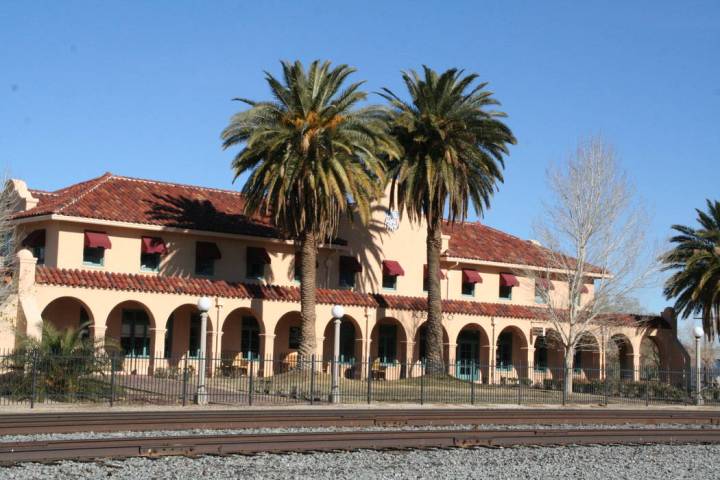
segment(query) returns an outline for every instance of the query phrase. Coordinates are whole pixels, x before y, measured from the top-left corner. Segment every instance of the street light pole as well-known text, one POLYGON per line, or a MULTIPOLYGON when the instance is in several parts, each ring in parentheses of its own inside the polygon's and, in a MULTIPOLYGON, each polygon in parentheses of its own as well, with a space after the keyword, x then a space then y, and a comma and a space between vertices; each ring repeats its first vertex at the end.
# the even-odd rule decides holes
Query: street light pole
POLYGON ((342 319, 344 316, 344 311, 343 307, 339 305, 334 305, 331 312, 333 317, 334 333, 334 343, 333 352, 332 373, 331 398, 331 403, 337 403, 339 399, 339 387, 338 383, 339 363, 340 335, 340 328, 342 319))
POLYGON ((702 327, 696 326, 694 330, 695 342, 695 370, 696 368, 695 383, 696 405, 704 405, 704 401, 701 392, 701 350, 700 341, 704 333, 702 327))
POLYGON ((201 316, 200 347, 198 367, 198 382, 196 403, 199 405, 204 405, 208 403, 205 383, 206 377, 206 367, 207 327, 208 313, 211 307, 211 299, 205 296, 198 300, 197 306, 201 316))

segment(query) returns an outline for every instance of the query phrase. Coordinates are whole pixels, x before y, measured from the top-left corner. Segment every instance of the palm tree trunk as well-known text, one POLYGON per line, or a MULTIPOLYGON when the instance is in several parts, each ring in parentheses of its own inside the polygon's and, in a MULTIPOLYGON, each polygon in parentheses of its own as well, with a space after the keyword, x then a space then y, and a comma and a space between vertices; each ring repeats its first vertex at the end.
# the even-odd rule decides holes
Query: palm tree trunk
POLYGON ((426 372, 431 373, 444 373, 443 358, 443 338, 442 315, 442 304, 440 274, 441 232, 441 223, 438 221, 433 224, 428 223, 427 232, 427 253, 428 313, 426 341, 426 359, 427 363, 426 372))
POLYGON ((316 288, 317 288, 316 277, 317 241, 314 233, 304 233, 301 239, 301 284, 300 288, 301 300, 301 337, 298 352, 298 367, 303 369, 306 365, 309 369, 309 364, 306 364, 316 352, 316 288))

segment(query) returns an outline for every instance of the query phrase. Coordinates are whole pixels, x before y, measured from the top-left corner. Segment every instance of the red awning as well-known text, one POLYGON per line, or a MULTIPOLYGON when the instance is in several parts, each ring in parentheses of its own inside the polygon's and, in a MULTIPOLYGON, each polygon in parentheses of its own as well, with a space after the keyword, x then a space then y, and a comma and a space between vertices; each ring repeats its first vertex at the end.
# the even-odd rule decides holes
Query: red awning
POLYGON ((200 241, 196 243, 196 256, 200 258, 211 260, 217 260, 221 259, 221 253, 215 242, 200 242, 200 241))
POLYGON ((92 248, 98 248, 111 249, 111 243, 109 238, 107 234, 103 232, 84 231, 84 243, 85 247, 92 248))
POLYGON ((404 270, 401 265, 397 261, 391 260, 384 260, 382 263, 383 270, 383 274, 390 276, 404 276, 404 270))
POLYGON ((142 240, 141 250, 143 254, 158 254, 163 255, 167 253, 167 247, 165 243, 162 238, 156 237, 142 237, 141 242, 142 240))
POLYGON ((473 284, 482 283, 482 278, 479 272, 475 270, 467 269, 463 269, 462 272, 463 283, 471 283, 473 284))
POLYGON ((589 290, 587 286, 585 285, 583 285, 581 289, 581 293, 585 294, 589 293, 589 290))
POLYGON ((36 230, 32 232, 22 241, 21 245, 24 247, 28 247, 32 248, 39 247, 44 247, 46 242, 46 232, 45 228, 40 230, 36 230))
POLYGON ((358 273, 362 271, 362 267, 358 260, 354 257, 348 256, 340 256, 339 261, 340 269, 353 272, 358 273))
POLYGON ((266 249, 261 247, 247 247, 247 259, 248 263, 258 263, 271 264, 271 258, 268 253, 266 249))
POLYGON ((515 287, 520 285, 520 284, 517 278, 513 275, 509 273, 500 273, 500 285, 506 287, 515 287))
POLYGON ((537 285, 546 290, 554 290, 554 286, 552 282, 548 279, 538 278, 536 281, 537 285))
MULTIPOLYGON (((440 269, 439 272, 438 278, 442 279, 446 279, 446 276, 442 269, 440 269)), ((424 265, 423 273, 424 277, 427 277, 428 275, 428 266, 426 265, 424 265)))

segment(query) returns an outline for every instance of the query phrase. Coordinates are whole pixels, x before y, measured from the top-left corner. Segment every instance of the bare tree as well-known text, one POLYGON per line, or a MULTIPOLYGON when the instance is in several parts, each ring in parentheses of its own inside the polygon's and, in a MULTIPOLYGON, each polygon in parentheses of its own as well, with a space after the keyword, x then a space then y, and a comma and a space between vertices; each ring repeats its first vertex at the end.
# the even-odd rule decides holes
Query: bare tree
MULTIPOLYGON (((700 342, 701 354, 701 363, 703 368, 712 369, 716 369, 716 363, 720 358, 720 340, 717 339, 709 340, 704 335, 700 342)), ((695 324, 691 321, 686 321, 684 326, 679 336, 682 344, 694 362, 695 356, 695 341, 694 330, 695 324)))
POLYGON ((647 263, 641 266, 645 244, 645 214, 634 198, 634 190, 625 173, 619 170, 614 150, 598 137, 579 142, 576 150, 561 167, 553 167, 546 172, 552 199, 545 203, 542 217, 535 225, 535 234, 544 247, 540 268, 528 268, 523 274, 535 280, 536 298, 547 306, 547 319, 552 326, 554 341, 564 353, 565 393, 572 393, 573 361, 576 351, 599 349, 603 331, 612 326, 613 314, 638 308, 632 294, 647 283, 656 268, 650 255, 646 255, 647 263))
POLYGON ((10 334, 17 321, 16 291, 16 286, 12 279, 15 269, 17 244, 16 239, 16 229, 11 220, 11 216, 17 210, 18 199, 8 181, 3 182, 4 187, 0 192, 0 334, 10 334))

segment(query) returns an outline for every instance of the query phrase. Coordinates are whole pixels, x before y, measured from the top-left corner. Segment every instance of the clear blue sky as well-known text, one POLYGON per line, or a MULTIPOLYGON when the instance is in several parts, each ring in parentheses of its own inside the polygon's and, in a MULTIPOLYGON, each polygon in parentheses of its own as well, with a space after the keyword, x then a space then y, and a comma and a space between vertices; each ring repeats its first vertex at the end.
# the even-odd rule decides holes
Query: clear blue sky
MULTIPOLYGON (((533 219, 540 214, 538 200, 544 196, 544 172, 549 163, 563 158, 582 136, 599 133, 615 144, 623 163, 653 213, 651 239, 667 240, 671 223, 694 223, 694 208, 703 205, 706 197, 719 198, 720 174, 720 1, 558 2, 425 2, 416 0, 363 2, 227 2, 165 1, 139 2, 1 2, 0 7, 0 163, 35 188, 54 189, 110 171, 120 174, 212 186, 232 188, 231 153, 220 150, 219 134, 239 104, 230 101, 235 95, 264 100, 269 95, 261 71, 278 72, 280 59, 326 59, 355 66, 371 92, 385 86, 401 91, 399 70, 427 64, 436 69, 458 66, 480 74, 501 101, 519 142, 507 160, 506 179, 484 220, 488 224, 528 239, 533 219)), ((638 295, 645 308, 658 312, 666 303, 657 286, 638 295)))

